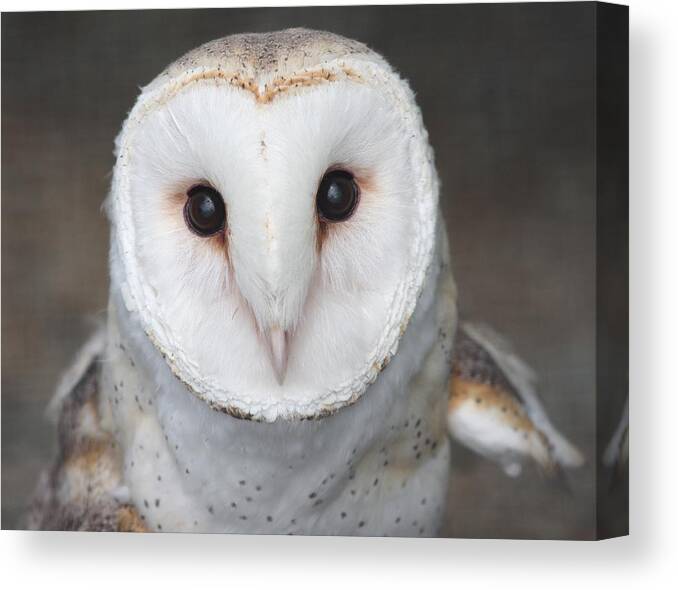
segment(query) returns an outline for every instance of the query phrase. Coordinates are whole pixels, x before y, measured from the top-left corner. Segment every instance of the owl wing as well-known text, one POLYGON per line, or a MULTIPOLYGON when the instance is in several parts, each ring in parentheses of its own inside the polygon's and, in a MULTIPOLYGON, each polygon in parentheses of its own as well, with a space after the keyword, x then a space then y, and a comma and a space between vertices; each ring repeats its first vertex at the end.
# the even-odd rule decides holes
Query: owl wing
POLYGON ((559 475, 562 467, 579 467, 584 461, 582 454, 557 431, 548 418, 535 389, 536 378, 533 371, 516 355, 502 338, 487 326, 477 324, 463 323, 456 336, 449 389, 448 424, 450 433, 457 441, 478 453, 499 463, 508 475, 514 477, 520 474, 524 462, 533 459, 546 474, 559 475))
POLYGON ((629 455, 629 405, 627 399, 624 410, 619 423, 610 441, 603 454, 603 464, 614 469, 614 477, 619 478, 628 467, 629 455))
POLYGON ((132 531, 140 532, 146 530, 142 519, 134 507, 127 501, 125 489, 122 485, 121 459, 115 442, 110 432, 103 427, 100 412, 99 396, 100 366, 104 355, 105 333, 102 327, 89 339, 78 354, 72 365, 63 375, 48 409, 48 415, 57 422, 57 453, 52 465, 42 473, 27 516, 27 528, 45 530, 132 531))

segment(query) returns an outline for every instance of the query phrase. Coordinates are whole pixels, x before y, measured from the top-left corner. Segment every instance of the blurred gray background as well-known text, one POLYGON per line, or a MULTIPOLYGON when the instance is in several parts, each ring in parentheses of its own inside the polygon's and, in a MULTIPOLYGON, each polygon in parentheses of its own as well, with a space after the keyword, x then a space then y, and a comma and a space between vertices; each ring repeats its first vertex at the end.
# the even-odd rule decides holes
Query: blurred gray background
MULTIPOLYGON (((57 378, 106 306, 108 227, 100 207, 109 187, 114 138, 141 87, 174 58, 204 41, 232 33, 302 26, 328 30, 359 39, 385 55, 414 88, 435 150, 442 183, 442 205, 450 235, 463 316, 488 322, 511 339, 520 353, 538 370, 545 406, 558 427, 587 454, 588 466, 570 475, 572 493, 567 495, 530 470, 517 480, 507 479, 499 469, 455 445, 445 534, 449 536, 586 539, 595 535, 595 115, 594 10, 591 4, 507 5, 258 9, 2 14, 2 528, 20 528, 22 514, 39 473, 53 453, 54 432, 42 415, 57 378)), ((624 399, 613 401, 600 424, 607 434, 615 427, 624 399)))

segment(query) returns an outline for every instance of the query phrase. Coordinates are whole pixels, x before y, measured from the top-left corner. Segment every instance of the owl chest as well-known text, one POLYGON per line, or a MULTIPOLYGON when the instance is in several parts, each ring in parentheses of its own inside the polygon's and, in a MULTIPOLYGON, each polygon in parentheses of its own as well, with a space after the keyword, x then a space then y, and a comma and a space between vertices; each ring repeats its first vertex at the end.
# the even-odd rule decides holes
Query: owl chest
POLYGON ((414 402, 390 405, 381 422, 370 420, 368 405, 326 421, 300 423, 299 431, 283 425, 250 423, 215 412, 185 390, 173 392, 145 380, 124 350, 117 350, 104 377, 115 433, 122 445, 125 478, 133 501, 151 531, 238 532, 270 534, 433 535, 442 517, 448 470, 448 446, 439 396, 422 389, 417 396, 399 395, 414 402))
POLYGON ((149 428, 127 452, 127 479, 136 503, 151 529, 205 532, 241 532, 271 534, 422 535, 435 533, 436 524, 442 517, 448 457, 446 438, 434 440, 431 434, 404 438, 368 448, 356 448, 347 455, 291 453, 273 460, 269 454, 245 447, 216 456, 199 456, 191 450, 184 452, 179 444, 168 445, 160 431, 155 438, 147 435, 154 429, 149 428))

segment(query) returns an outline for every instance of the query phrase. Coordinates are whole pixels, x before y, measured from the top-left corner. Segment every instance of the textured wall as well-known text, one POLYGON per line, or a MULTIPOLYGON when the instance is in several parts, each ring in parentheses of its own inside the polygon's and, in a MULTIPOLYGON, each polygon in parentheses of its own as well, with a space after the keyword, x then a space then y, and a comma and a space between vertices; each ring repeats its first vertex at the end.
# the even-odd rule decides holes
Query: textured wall
MULTIPOLYGON (((2 27, 2 528, 16 528, 39 470, 52 452, 53 433, 42 414, 58 375, 90 329, 93 318, 103 316, 107 295, 107 224, 100 208, 110 182, 113 140, 139 89, 172 59, 203 41, 235 32, 260 31, 296 26, 326 29, 362 40, 385 55, 412 84, 431 135, 442 180, 442 207, 449 227, 463 316, 487 321, 509 336, 540 375, 545 404, 556 424, 592 458, 594 454, 595 336, 594 15, 592 5, 559 5, 318 8, 3 14, 2 27)), ((513 482, 496 469, 455 445, 446 535, 589 538, 594 532, 594 461, 571 477, 572 495, 563 494, 532 472, 513 482)), ((608 427, 611 431, 621 409, 611 407, 608 427)))

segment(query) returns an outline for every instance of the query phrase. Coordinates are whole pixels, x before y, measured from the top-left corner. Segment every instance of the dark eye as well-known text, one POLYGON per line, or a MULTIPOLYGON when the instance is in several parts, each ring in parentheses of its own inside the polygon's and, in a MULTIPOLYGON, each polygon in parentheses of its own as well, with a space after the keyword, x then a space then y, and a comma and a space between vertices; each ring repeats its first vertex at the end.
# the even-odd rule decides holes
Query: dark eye
POLYGON ((326 173, 321 182, 317 193, 316 202, 317 209, 321 220, 329 222, 339 222, 347 219, 354 213, 359 197, 359 190, 352 174, 342 170, 335 170, 326 173))
POLYGON ((209 186, 199 185, 190 189, 187 194, 188 198, 184 207, 184 217, 187 224, 191 230, 201 236, 210 236, 222 230, 225 224, 226 215, 224 202, 220 193, 209 186))

